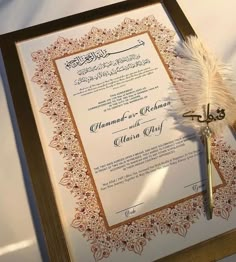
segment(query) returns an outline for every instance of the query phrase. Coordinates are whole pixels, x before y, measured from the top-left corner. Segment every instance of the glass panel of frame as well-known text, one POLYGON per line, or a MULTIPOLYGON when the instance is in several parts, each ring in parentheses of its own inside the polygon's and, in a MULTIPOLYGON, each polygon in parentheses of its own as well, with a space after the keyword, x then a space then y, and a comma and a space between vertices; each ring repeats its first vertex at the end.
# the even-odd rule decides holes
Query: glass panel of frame
POLYGON ((175 119, 169 114, 172 104, 171 99, 175 78, 172 67, 178 57, 175 48, 177 42, 194 33, 190 25, 176 2, 177 1, 153 1, 125 2, 23 30, 3 36, 1 40, 1 48, 27 160, 50 258, 55 261, 155 261, 164 257, 166 261, 181 261, 188 256, 194 258, 196 254, 205 262, 236 252, 233 244, 236 213, 235 208, 235 170, 236 162, 235 153, 236 143, 232 132, 228 128, 220 140, 214 141, 213 149, 214 169, 214 216, 212 220, 207 221, 204 198, 205 183, 203 149, 200 139, 191 129, 180 129, 176 127, 175 119), (229 161, 227 165, 222 160, 229 161))

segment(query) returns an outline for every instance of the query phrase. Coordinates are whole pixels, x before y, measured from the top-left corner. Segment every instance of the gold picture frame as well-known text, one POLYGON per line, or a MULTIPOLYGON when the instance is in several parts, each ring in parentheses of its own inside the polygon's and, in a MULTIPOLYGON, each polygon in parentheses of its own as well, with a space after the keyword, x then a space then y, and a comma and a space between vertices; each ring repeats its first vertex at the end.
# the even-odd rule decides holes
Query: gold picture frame
MULTIPOLYGON (((64 18, 3 35, 0 38, 0 44, 2 56, 13 102, 20 132, 33 190, 35 196, 48 254, 50 261, 72 261, 69 245, 68 245, 62 223, 58 206, 55 199, 54 191, 49 174, 49 170, 39 134, 38 129, 32 107, 32 103, 26 85, 26 81, 22 66, 17 49, 17 43, 51 34, 55 32, 93 21, 100 20, 140 8, 155 4, 161 4, 180 37, 183 39, 190 35, 195 35, 194 31, 178 4, 175 0, 165 0, 161 1, 157 0, 128 1, 120 3, 64 18)), ((209 240, 197 244, 158 260, 159 261, 215 261, 236 252, 236 248, 235 244, 236 238, 236 231, 232 230, 209 240)))

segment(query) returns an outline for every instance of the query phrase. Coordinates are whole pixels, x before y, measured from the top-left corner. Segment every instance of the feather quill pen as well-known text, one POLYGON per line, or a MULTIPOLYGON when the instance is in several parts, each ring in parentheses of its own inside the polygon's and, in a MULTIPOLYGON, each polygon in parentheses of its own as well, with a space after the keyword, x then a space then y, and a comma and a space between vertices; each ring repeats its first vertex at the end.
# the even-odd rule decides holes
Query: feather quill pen
POLYGON ((208 216, 210 220, 212 218, 213 206, 212 181, 211 168, 211 152, 210 145, 211 135, 217 136, 221 134, 225 126, 229 125, 233 125, 236 119, 236 103, 232 92, 235 87, 235 82, 229 69, 229 67, 221 63, 212 53, 208 51, 196 36, 191 36, 177 47, 177 52, 179 57, 173 68, 174 75, 178 80, 176 83, 177 93, 180 98, 179 103, 176 107, 177 114, 182 116, 183 124, 191 126, 200 133, 203 138, 206 150, 206 160, 208 183, 207 189, 208 195, 208 216))

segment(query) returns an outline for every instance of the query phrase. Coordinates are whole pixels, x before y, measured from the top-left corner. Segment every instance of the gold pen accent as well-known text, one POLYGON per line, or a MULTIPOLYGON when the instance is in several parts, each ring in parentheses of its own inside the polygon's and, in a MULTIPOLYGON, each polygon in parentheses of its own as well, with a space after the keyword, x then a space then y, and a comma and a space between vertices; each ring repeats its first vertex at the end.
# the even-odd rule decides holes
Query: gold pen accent
POLYGON ((209 127, 207 126, 204 130, 203 132, 204 142, 206 153, 206 162, 207 180, 207 191, 208 209, 208 216, 207 214, 208 219, 212 219, 213 211, 213 193, 212 178, 212 174, 211 155, 211 131, 209 127))

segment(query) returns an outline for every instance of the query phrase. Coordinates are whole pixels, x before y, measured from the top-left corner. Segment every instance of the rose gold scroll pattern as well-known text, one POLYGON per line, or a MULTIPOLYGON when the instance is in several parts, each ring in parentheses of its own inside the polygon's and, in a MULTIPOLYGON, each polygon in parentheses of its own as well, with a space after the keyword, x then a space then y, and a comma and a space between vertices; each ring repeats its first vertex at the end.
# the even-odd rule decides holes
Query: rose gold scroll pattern
MULTIPOLYGON (((44 50, 40 50, 36 52, 32 53, 32 58, 36 65, 36 71, 32 79, 32 81, 38 84, 44 92, 45 96, 44 102, 40 112, 48 116, 54 125, 54 133, 50 145, 57 150, 64 160, 65 171, 59 183, 66 187, 71 193, 77 202, 74 219, 70 225, 80 231, 91 245, 91 250, 96 262, 109 257, 112 251, 117 250, 123 251, 128 250, 136 253, 141 254, 148 242, 159 234, 166 233, 173 233, 184 237, 193 222, 194 223, 204 211, 202 195, 154 213, 113 229, 107 230, 104 224, 104 219, 99 207, 83 156, 65 101, 62 91, 53 63, 54 59, 90 48, 118 40, 147 31, 151 34, 163 57, 166 64, 170 66, 175 58, 173 49, 174 43, 174 32, 170 30, 158 22, 153 15, 140 20, 126 19, 114 29, 104 29, 92 28, 90 32, 79 39, 67 39, 60 36, 56 42, 44 50)), ((214 198, 216 206, 214 210, 214 214, 228 220, 232 206, 236 206, 236 194, 235 189, 236 173, 235 152, 228 147, 221 141, 217 144, 216 140, 213 147, 216 161, 220 166, 220 168, 227 181, 227 186, 216 191, 214 198)))

